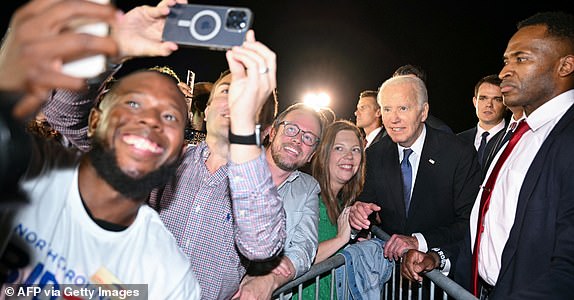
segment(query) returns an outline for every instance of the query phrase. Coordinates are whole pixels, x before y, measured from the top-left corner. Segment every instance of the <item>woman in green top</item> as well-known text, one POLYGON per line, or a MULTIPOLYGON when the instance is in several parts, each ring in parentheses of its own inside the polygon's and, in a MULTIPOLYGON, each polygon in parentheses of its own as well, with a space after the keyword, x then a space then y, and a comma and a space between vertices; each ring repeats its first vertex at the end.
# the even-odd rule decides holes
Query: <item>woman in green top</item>
MULTIPOLYGON (((340 120, 329 125, 324 132, 323 137, 316 151, 312 164, 312 173, 319 183, 321 188, 320 203, 319 202, 320 214, 318 230, 319 244, 314 264, 320 263, 330 257, 347 244, 350 239, 351 228, 348 221, 348 208, 356 199, 362 190, 365 176, 365 156, 361 130, 349 121, 340 120)), ((328 299, 330 295, 331 275, 329 273, 324 275, 320 281, 320 298, 328 299)), ((303 289, 303 299, 315 299, 315 284, 313 283, 303 289)))

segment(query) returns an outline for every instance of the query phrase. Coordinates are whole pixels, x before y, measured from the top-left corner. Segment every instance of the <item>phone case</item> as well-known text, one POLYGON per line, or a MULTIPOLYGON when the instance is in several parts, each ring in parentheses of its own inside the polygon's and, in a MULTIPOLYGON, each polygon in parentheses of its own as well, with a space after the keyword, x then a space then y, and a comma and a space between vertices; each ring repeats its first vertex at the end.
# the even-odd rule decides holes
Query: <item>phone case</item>
POLYGON ((170 13, 167 18, 163 33, 163 41, 172 41, 180 45, 196 47, 201 47, 218 50, 224 50, 242 44, 245 38, 245 34, 251 25, 253 15, 250 9, 243 7, 217 6, 207 5, 192 5, 176 4, 170 9, 170 13))

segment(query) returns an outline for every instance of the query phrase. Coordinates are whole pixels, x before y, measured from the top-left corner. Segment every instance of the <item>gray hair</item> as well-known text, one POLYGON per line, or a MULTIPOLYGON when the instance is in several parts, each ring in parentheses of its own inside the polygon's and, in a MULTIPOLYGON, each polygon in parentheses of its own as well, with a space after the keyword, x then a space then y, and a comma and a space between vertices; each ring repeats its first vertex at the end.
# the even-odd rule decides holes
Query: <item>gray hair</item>
POLYGON ((402 75, 398 76, 395 76, 388 79, 380 86, 378 95, 377 96, 377 100, 378 104, 382 107, 381 94, 386 87, 398 85, 407 84, 411 85, 414 90, 416 97, 416 99, 421 108, 425 103, 428 103, 428 95, 425 83, 419 78, 413 75, 402 75))

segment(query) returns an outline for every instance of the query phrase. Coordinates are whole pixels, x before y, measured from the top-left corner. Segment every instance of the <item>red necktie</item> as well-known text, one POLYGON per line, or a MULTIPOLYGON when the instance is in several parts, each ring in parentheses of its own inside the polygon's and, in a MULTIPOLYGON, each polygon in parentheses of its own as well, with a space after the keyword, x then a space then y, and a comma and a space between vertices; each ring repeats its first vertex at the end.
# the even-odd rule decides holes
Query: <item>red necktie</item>
POLYGON ((478 254, 480 247, 481 235, 484 230, 484 217, 489 207, 491 194, 499 172, 505 161, 523 134, 530 129, 526 121, 521 121, 518 126, 515 132, 510 139, 507 146, 503 151, 492 170, 491 174, 483 187, 483 192, 481 196, 478 218, 476 237, 474 247, 472 265, 473 292, 476 297, 479 297, 478 280, 479 277, 478 272, 478 254))

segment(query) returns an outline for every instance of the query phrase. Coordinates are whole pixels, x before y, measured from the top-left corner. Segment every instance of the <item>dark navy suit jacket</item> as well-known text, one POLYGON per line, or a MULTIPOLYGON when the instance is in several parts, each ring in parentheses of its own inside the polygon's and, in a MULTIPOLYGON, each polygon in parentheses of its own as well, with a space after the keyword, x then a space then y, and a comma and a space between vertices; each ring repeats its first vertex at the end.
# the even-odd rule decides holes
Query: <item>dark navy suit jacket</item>
MULTIPOLYGON (((573 299, 574 275, 574 106, 572 106, 556 125, 542 145, 527 172, 519 195, 515 220, 508 241, 503 250, 500 275, 489 299, 573 299)), ((470 234, 467 230, 466 241, 459 247, 458 259, 455 265, 455 280, 466 287, 470 288, 471 265, 470 234)))
MULTIPOLYGON (((482 167, 482 177, 484 177, 488 169, 489 164, 488 161, 489 153, 491 153, 497 143, 502 137, 505 133, 505 127, 490 138, 486 146, 485 150, 484 155, 481 162, 479 162, 482 167)), ((477 132, 477 126, 474 127, 459 133, 456 135, 460 138, 466 143, 474 147, 474 143, 477 132)))
POLYGON ((474 148, 464 143, 453 134, 448 134, 426 125, 427 131, 412 195, 409 213, 407 218, 403 196, 403 187, 397 146, 387 134, 378 142, 367 149, 366 182, 359 201, 375 203, 381 207, 379 214, 382 222, 380 227, 389 234, 398 234, 409 235, 416 232, 422 233, 430 247, 440 247, 464 238, 464 234, 468 227, 469 216, 480 185, 480 170, 474 148))

